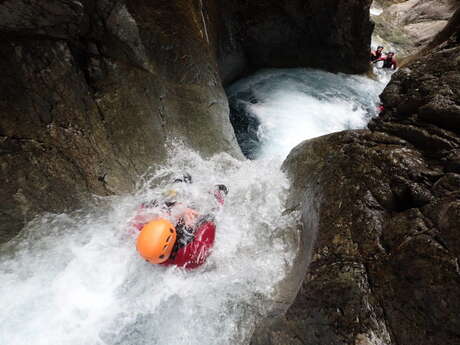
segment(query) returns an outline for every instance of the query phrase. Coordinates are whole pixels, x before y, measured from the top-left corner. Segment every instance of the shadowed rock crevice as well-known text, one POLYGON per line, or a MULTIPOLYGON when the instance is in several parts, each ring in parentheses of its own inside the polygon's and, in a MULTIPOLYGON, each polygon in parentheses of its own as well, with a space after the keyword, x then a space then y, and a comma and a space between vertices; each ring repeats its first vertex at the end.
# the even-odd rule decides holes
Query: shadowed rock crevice
POLYGON ((224 84, 231 82, 241 73, 246 73, 265 67, 309 67, 325 69, 333 72, 364 73, 369 69, 367 53, 373 26, 369 19, 370 0, 323 1, 313 0, 306 1, 296 0, 266 0, 256 1, 233 0, 219 2, 222 19, 218 54, 219 66, 224 84))

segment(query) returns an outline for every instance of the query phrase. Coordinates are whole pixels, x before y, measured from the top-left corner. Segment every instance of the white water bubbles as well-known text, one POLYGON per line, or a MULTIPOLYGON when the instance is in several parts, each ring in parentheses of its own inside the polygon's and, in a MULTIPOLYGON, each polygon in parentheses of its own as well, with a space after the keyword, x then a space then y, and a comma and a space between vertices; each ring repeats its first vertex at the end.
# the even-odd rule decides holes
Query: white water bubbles
MULTIPOLYGON (((258 159, 278 156, 284 158, 294 146, 304 140, 342 130, 361 128, 365 127, 370 118, 377 114, 378 97, 387 82, 354 75, 336 74, 323 71, 308 69, 273 69, 262 71, 234 84, 227 90, 232 108, 237 109, 258 120, 260 124, 256 133, 259 146, 255 155, 258 159)), ((254 133, 247 135, 238 136, 239 141, 254 141, 254 133)))
POLYGON ((373 2, 370 8, 370 15, 373 16, 380 16, 383 12, 384 9, 383 9, 382 5, 377 2, 378 1, 373 1, 373 2))
POLYGON ((184 148, 175 148, 168 163, 148 175, 141 181, 136 194, 102 199, 98 208, 61 215, 46 215, 28 224, 20 236, 0 248, 0 338, 2 344, 67 345, 160 345, 222 345, 247 342, 257 319, 270 312, 274 301, 276 284, 283 278, 293 259, 295 244, 286 241, 287 231, 297 221, 291 216, 281 216, 288 185, 287 179, 279 170, 279 161, 237 161, 224 153, 204 160, 198 154, 184 148), (135 249, 136 230, 129 224, 142 202, 162 198, 166 191, 175 188, 178 200, 189 204, 204 214, 215 208, 216 203, 211 192, 215 184, 224 184, 230 189, 225 205, 215 216, 217 225, 216 240, 213 252, 204 266, 192 271, 177 268, 151 265, 140 258, 135 249), (192 184, 170 182, 186 171, 194 178, 192 184))

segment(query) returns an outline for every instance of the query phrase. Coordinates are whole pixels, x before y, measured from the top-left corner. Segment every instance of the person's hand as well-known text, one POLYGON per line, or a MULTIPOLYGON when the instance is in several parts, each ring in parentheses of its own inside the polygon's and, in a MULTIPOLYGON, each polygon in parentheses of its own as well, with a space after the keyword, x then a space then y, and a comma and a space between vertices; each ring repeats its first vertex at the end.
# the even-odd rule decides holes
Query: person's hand
POLYGON ((194 225, 199 214, 195 210, 188 208, 187 207, 184 211, 184 217, 183 215, 184 222, 186 226, 192 226, 194 225))

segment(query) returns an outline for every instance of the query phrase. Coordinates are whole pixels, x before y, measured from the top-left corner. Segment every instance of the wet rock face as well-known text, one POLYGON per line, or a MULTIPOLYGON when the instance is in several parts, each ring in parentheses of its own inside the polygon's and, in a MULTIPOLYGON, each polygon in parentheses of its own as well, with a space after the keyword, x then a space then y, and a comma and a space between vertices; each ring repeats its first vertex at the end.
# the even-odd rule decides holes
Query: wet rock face
POLYGON ((232 14, 223 19, 224 27, 221 33, 222 39, 219 46, 219 64, 225 83, 234 80, 233 76, 239 71, 259 69, 265 67, 311 67, 324 69, 335 72, 364 73, 369 69, 367 53, 373 26, 369 19, 369 11, 371 0, 322 1, 318 0, 261 0, 257 1, 231 0, 219 2, 223 12, 232 14))
POLYGON ((325 345, 338 344, 432 345, 460 343, 460 271, 459 267, 460 209, 460 130, 459 125, 460 40, 457 32, 449 41, 396 73, 382 96, 385 111, 369 125, 370 130, 347 131, 307 141, 294 148, 283 165, 292 179, 292 191, 289 208, 303 211, 304 228, 315 240, 310 264, 301 289, 285 317, 256 332, 252 344, 298 344, 325 345))
POLYGON ((0 3, 0 29, 2 32, 30 34, 59 38, 67 38, 72 36, 76 37, 78 34, 85 18, 84 7, 80 1, 66 0, 50 0, 45 2, 21 0, 7 0, 0 3))
POLYGON ((391 84, 386 88, 381 97, 386 109, 384 113, 370 124, 370 129, 382 131, 398 136, 408 141, 426 154, 440 161, 444 168, 453 163, 450 157, 455 157, 455 153, 459 144, 460 124, 460 77, 459 68, 460 64, 459 55, 460 49, 457 42, 458 36, 454 35, 452 39, 444 44, 434 52, 423 58, 418 59, 406 67, 401 69, 393 78, 391 84))
POLYGON ((249 159, 256 159, 258 154, 258 150, 260 147, 260 142, 258 133, 260 125, 260 120, 249 111, 248 104, 257 104, 257 99, 251 91, 240 92, 233 96, 238 101, 236 101, 229 95, 230 113, 230 119, 237 139, 240 147, 244 155, 249 159))
POLYGON ((229 120, 227 99, 221 85, 252 69, 270 66, 313 66, 352 72, 363 72, 368 66, 366 48, 369 44, 371 27, 367 12, 371 0, 353 0, 328 2, 291 0, 280 1, 161 0, 154 3, 148 0, 118 1, 100 0, 6 0, 0 2, 0 66, 3 74, 0 86, 0 179, 0 243, 15 234, 28 219, 43 211, 60 212, 85 204, 90 193, 101 195, 132 190, 138 176, 151 166, 164 160, 170 138, 178 138, 205 155, 225 151, 242 156, 229 120))
POLYGON ((0 67, 3 73, 0 88, 0 180, 0 241, 5 241, 21 229, 22 224, 41 211, 63 211, 80 205, 92 193, 103 195, 132 190, 139 175, 155 163, 161 163, 165 157, 169 138, 182 138, 185 143, 206 155, 222 151, 241 156, 228 116, 227 100, 222 88, 212 47, 203 32, 199 9, 188 1, 164 1, 152 6, 150 1, 130 1, 128 6, 122 1, 41 1, 7 0, 0 3, 0 28, 1 40, 0 67))
POLYGON ((384 6, 388 6, 381 15, 373 18, 376 23, 376 30, 377 34, 394 46, 400 53, 412 53, 425 45, 439 32, 444 28, 455 11, 460 5, 457 0, 409 0, 405 1, 390 1, 384 2, 380 1, 384 6))
MULTIPOLYGON (((285 165, 294 175, 295 185, 301 190, 318 190, 314 195, 320 221, 312 262, 296 300, 289 310, 284 321, 287 329, 301 338, 304 344, 437 344, 458 342, 460 319, 455 311, 460 307, 460 294, 456 288, 460 282, 458 270, 458 253, 454 243, 448 241, 458 230, 452 224, 460 196, 454 186, 459 176, 447 173, 425 159, 424 154, 405 140, 381 132, 355 131, 332 135, 313 140, 292 152, 285 165), (444 210, 451 210, 450 222, 445 220, 444 210)), ((294 195, 292 202, 300 207, 307 202, 303 194, 294 195)))

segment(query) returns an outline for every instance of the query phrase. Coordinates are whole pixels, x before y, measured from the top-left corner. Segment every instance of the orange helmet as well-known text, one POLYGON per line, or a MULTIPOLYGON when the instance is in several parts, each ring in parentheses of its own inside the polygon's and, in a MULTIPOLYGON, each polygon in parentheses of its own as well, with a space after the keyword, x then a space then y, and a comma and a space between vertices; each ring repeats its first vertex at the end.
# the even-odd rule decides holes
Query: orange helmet
POLYGON ((167 220, 162 218, 158 218, 144 225, 137 239, 136 247, 141 256, 148 261, 155 264, 159 264, 167 260, 171 253, 176 240, 176 228, 167 220))

